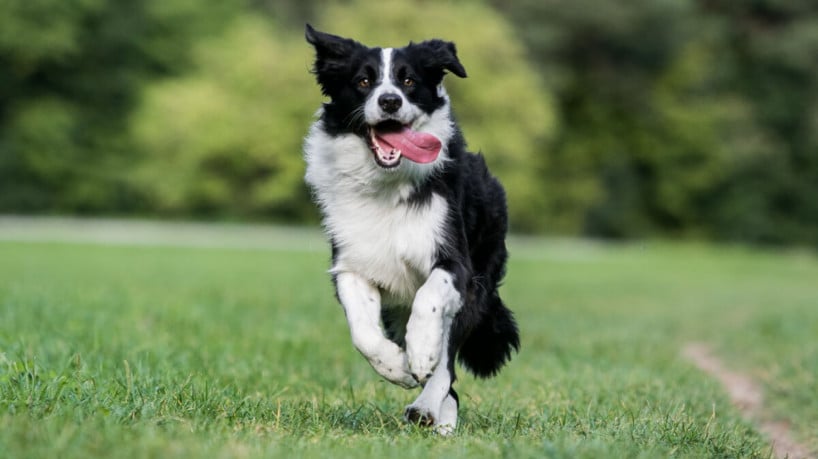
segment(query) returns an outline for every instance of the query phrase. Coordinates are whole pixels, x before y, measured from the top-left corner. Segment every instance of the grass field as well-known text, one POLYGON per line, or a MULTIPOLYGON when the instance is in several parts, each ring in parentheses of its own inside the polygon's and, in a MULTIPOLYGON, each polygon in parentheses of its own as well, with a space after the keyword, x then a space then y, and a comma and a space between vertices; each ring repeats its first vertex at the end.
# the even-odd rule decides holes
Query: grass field
POLYGON ((770 446, 753 424, 742 419, 719 385, 679 356, 688 341, 708 342, 734 368, 755 376, 766 392, 767 417, 788 421, 797 438, 816 451, 818 442, 818 256, 804 252, 783 253, 717 246, 657 243, 606 245, 589 242, 517 239, 510 242, 512 260, 503 293, 522 326, 522 351, 498 378, 481 382, 460 371, 461 423, 455 436, 445 439, 401 422, 402 409, 416 395, 381 381, 351 346, 342 311, 334 299, 326 269, 329 254, 313 232, 292 239, 272 230, 270 246, 231 244, 221 247, 0 241, 0 456, 13 458, 176 457, 450 457, 770 457, 770 446))

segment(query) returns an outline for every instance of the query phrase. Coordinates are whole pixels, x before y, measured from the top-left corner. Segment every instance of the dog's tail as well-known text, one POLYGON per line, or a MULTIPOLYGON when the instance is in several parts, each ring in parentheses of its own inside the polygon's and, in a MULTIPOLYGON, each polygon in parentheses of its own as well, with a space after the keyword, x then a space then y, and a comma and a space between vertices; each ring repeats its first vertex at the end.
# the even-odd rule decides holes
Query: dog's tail
POLYGON ((477 377, 486 378, 494 376, 511 357, 512 350, 519 351, 520 344, 518 328, 512 312, 505 306, 496 292, 488 298, 488 311, 466 339, 459 350, 458 359, 463 366, 477 377))

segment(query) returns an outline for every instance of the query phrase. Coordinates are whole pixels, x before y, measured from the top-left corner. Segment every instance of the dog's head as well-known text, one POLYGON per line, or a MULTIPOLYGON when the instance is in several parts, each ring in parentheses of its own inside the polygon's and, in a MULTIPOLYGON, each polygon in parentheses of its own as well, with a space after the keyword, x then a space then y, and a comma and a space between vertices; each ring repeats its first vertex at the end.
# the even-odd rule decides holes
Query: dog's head
POLYGON ((317 31, 307 24, 306 38, 316 49, 314 72, 324 94, 330 98, 330 102, 324 105, 323 121, 325 130, 334 135, 349 134, 359 135, 372 152, 372 158, 381 169, 393 169, 400 165, 402 157, 416 164, 436 163, 453 133, 448 98, 441 83, 447 71, 462 78, 466 77, 466 72, 458 59, 454 43, 438 40, 430 40, 400 48, 369 48, 353 40, 317 31))

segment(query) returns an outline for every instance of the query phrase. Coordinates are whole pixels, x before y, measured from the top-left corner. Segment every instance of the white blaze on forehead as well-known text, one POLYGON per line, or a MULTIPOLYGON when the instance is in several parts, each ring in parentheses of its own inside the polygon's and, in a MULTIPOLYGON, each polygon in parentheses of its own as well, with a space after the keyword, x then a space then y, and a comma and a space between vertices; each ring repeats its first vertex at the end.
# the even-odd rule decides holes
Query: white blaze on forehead
POLYGON ((380 68, 381 78, 380 82, 382 86, 383 85, 387 84, 393 87, 391 79, 392 71, 392 60, 393 48, 384 48, 381 52, 381 70, 380 68))
POLYGON ((378 83, 378 85, 373 92, 372 99, 376 99, 386 93, 393 93, 403 96, 399 88, 395 86, 392 78, 393 72, 392 58, 393 56, 393 48, 384 48, 381 52, 381 66, 380 71, 381 77, 378 83))
POLYGON ((380 79, 365 103, 364 110, 365 118, 368 123, 373 125, 386 119, 397 119, 402 122, 409 122, 417 116, 415 112, 408 107, 409 103, 402 91, 394 83, 392 78, 393 74, 393 48, 383 48, 381 54, 380 79), (378 99, 384 94, 395 94, 401 97, 402 101, 401 107, 397 113, 391 114, 384 113, 378 103, 378 99))

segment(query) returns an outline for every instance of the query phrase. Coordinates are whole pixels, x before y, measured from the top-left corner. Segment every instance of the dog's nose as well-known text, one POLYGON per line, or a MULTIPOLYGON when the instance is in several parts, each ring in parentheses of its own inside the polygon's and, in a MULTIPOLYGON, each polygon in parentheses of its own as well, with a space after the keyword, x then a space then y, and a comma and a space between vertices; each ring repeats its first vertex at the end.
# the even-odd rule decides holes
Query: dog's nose
POLYGON ((402 99, 400 95, 392 93, 386 93, 381 95, 378 99, 378 103, 382 110, 388 113, 394 113, 401 107, 402 103, 402 99))

